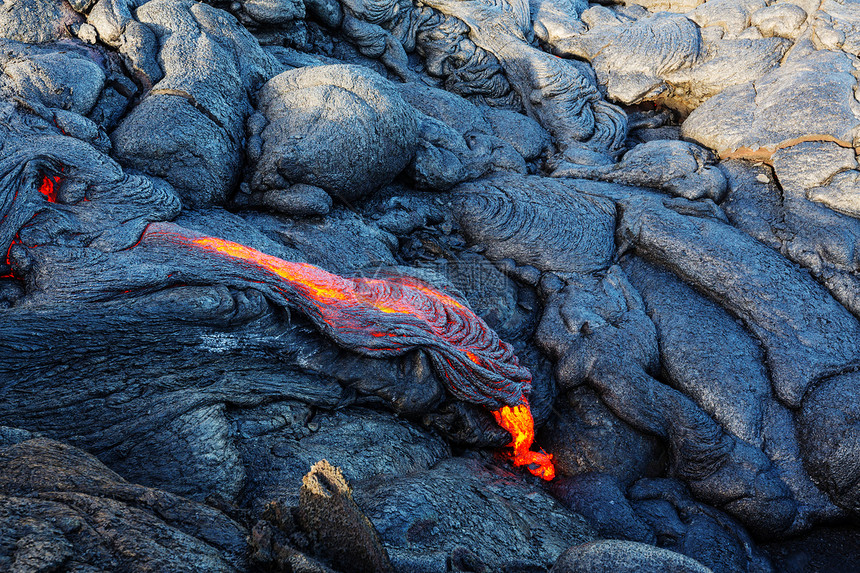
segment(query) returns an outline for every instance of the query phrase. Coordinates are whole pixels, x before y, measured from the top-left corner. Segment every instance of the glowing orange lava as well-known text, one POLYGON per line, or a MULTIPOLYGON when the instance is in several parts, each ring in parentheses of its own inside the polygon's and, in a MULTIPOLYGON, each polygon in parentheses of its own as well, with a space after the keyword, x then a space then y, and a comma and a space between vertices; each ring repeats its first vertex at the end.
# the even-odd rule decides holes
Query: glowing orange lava
POLYGON ((301 286, 311 296, 321 302, 342 301, 348 299, 348 282, 336 275, 327 272, 315 266, 304 263, 289 262, 242 245, 228 241, 211 237, 201 237, 192 240, 192 244, 237 258, 255 263, 297 286, 301 286))
POLYGON ((45 196, 49 202, 55 203, 57 199, 57 194, 55 188, 55 184, 59 183, 62 179, 58 176, 52 176, 44 175, 38 191, 45 196))
POLYGON ((414 349, 426 351, 436 373, 446 382, 451 393, 460 399, 487 407, 500 425, 512 435, 512 461, 517 466, 526 466, 531 473, 548 481, 556 474, 550 454, 530 451, 535 436, 534 423, 526 397, 531 387, 531 375, 519 362, 510 345, 501 340, 491 328, 468 308, 453 298, 416 279, 401 277, 386 279, 339 276, 307 263, 289 262, 233 242, 201 235, 168 223, 150 224, 141 240, 144 248, 165 246, 195 249, 198 262, 207 258, 224 278, 233 277, 245 284, 249 281, 270 289, 272 295, 301 310, 325 333, 342 346, 369 356, 398 356, 414 349))
POLYGON ((524 397, 522 402, 515 407, 504 406, 500 409, 492 412, 498 424, 512 434, 513 440, 508 446, 513 448, 512 461, 515 466, 525 466, 534 475, 546 480, 552 480, 555 476, 555 470, 552 460, 552 455, 546 453, 542 450, 538 452, 530 451, 535 435, 534 424, 529 405, 524 397))

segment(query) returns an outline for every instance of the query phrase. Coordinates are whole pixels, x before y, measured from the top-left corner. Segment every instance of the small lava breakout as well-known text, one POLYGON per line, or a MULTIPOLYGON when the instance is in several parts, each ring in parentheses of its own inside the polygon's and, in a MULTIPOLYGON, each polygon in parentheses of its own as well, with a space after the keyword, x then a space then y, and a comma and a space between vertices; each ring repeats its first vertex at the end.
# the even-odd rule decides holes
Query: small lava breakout
POLYGON ((506 343, 477 315, 455 299, 416 279, 405 277, 383 279, 339 276, 307 263, 289 262, 234 242, 201 235, 169 223, 152 223, 147 229, 140 243, 143 247, 192 249, 196 257, 204 259, 228 279, 251 281, 268 287, 272 296, 302 311, 326 334, 341 346, 371 357, 397 356, 418 348, 427 351, 434 369, 456 398, 487 407, 500 425, 512 435, 512 462, 517 466, 526 466, 531 473, 546 480, 554 479, 555 471, 550 453, 530 451, 535 435, 534 424, 527 398, 531 388, 531 374, 519 362, 510 345, 506 343))

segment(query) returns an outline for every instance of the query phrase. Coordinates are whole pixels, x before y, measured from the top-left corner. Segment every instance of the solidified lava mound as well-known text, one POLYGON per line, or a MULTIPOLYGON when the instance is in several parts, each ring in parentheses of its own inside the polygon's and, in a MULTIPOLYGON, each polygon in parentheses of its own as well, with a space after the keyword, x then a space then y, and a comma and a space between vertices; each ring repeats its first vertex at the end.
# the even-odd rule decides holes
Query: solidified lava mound
POLYGON ((860 560, 860 212, 860 85, 860 6, 848 0, 636 0, 589 2, 582 0, 4 0, 0 13, 0 571, 295 572, 850 572, 860 560))

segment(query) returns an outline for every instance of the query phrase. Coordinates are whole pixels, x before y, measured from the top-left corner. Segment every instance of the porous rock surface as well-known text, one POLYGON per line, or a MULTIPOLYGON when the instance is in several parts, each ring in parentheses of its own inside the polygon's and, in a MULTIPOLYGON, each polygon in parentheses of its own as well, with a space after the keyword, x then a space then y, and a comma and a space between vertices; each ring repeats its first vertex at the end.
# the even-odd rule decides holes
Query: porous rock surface
MULTIPOLYGON (((860 510, 860 254, 859 104, 860 8, 850 0, 632 0, 592 3, 582 0, 7 0, 0 7, 0 457, 0 569, 14 571, 678 571, 691 572, 850 571, 860 559, 855 524, 860 510), (504 449, 511 439, 489 411, 487 363, 458 354, 474 376, 451 381, 432 337, 375 354, 323 323, 314 309, 258 273, 273 258, 342 275, 346 284, 414 284, 479 317, 486 327, 460 335, 504 341, 509 366, 532 377, 496 388, 511 400, 527 388, 540 446, 553 455, 557 477, 547 484, 510 464, 504 449), (194 247, 202 235, 224 240, 259 264, 229 264, 194 247), (181 231, 189 242, 159 243, 151 238, 181 231)), ((407 323, 364 324, 364 335, 398 339, 407 323)), ((450 336, 457 317, 442 313, 439 332, 450 336)), ((319 305, 341 300, 318 284, 319 305)))

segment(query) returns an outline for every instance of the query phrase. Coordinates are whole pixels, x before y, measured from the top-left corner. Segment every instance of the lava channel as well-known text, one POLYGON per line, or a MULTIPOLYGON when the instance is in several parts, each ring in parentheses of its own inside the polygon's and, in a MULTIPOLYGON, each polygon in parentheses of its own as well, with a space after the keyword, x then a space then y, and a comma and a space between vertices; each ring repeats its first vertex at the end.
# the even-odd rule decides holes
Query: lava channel
POLYGON ((193 251, 194 264, 215 272, 226 282, 262 290, 275 300, 299 309, 323 332, 341 346, 370 357, 397 356, 418 348, 425 350, 435 371, 457 398, 487 407, 500 425, 512 435, 512 460, 515 466, 525 466, 534 475, 550 481, 556 475, 550 454, 530 450, 534 440, 534 425, 527 398, 531 388, 531 373, 519 364, 511 346, 503 341, 485 322, 457 300, 416 279, 404 277, 388 278, 343 277, 306 263, 288 262, 234 242, 202 235, 169 223, 151 223, 146 230, 138 246, 149 249, 193 251))

